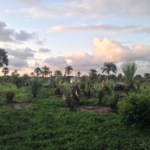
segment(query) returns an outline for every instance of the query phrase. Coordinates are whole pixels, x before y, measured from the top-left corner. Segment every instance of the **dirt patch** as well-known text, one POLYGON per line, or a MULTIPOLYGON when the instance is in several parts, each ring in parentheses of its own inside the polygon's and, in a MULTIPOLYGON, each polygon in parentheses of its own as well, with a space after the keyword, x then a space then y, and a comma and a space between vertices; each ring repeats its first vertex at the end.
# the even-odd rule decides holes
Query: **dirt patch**
MULTIPOLYGON (((99 113, 103 113, 116 114, 113 112, 111 112, 111 108, 109 107, 104 107, 90 106, 77 106, 76 109, 80 109, 81 111, 92 112, 99 113)), ((65 107, 61 107, 61 109, 69 109, 71 108, 65 107)))
POLYGON ((36 106, 38 104, 32 103, 22 103, 20 104, 14 104, 2 105, 2 107, 6 107, 15 108, 19 109, 23 107, 32 107, 32 108, 36 106))

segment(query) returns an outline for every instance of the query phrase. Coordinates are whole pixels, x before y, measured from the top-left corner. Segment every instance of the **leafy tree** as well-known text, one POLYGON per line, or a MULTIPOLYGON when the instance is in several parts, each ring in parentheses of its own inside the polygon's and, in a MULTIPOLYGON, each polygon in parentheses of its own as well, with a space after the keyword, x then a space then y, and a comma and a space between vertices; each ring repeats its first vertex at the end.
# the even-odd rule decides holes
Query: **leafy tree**
POLYGON ((135 79, 141 79, 143 77, 140 75, 135 75, 135 79))
POLYGON ((28 74, 26 73, 22 76, 23 80, 26 80, 30 78, 28 74))
POLYGON ((77 76, 80 77, 81 73, 79 72, 77 72, 77 76))
POLYGON ((34 72, 31 72, 30 75, 33 76, 34 76, 34 72))
POLYGON ((41 70, 38 66, 36 69, 35 67, 34 73, 36 73, 37 77, 41 74, 41 70))
POLYGON ((43 66, 41 70, 43 74, 45 77, 49 74, 50 70, 50 68, 46 66, 43 66))
POLYGON ((62 72, 60 70, 56 70, 54 74, 55 76, 60 75, 62 75, 62 72))
POLYGON ((130 84, 130 87, 133 87, 134 81, 134 76, 137 69, 137 67, 136 63, 132 62, 131 63, 129 62, 125 62, 127 63, 123 63, 121 66, 121 68, 125 76, 126 80, 127 83, 130 84))
POLYGON ((97 73, 98 72, 94 69, 90 69, 89 75, 91 76, 91 79, 96 79, 97 73))
POLYGON ((122 74, 118 74, 118 77, 116 78, 121 79, 122 78, 122 74))
POLYGON ((150 74, 149 73, 145 73, 144 76, 144 77, 148 79, 150 76, 150 74))
POLYGON ((4 49, 0 49, 0 67, 3 67, 4 63, 7 67, 8 64, 8 60, 9 62, 8 58, 7 53, 4 49))
POLYGON ((101 68, 103 74, 103 72, 106 72, 108 75, 108 81, 109 79, 109 75, 111 70, 113 73, 116 73, 117 69, 116 64, 115 66, 114 62, 105 62, 104 64, 104 68, 101 68))
POLYGON ((2 74, 3 72, 5 77, 6 75, 7 74, 9 73, 9 68, 5 67, 2 69, 2 74))
POLYGON ((72 66, 66 66, 65 68, 65 72, 69 77, 69 73, 70 75, 72 70, 73 70, 72 66))

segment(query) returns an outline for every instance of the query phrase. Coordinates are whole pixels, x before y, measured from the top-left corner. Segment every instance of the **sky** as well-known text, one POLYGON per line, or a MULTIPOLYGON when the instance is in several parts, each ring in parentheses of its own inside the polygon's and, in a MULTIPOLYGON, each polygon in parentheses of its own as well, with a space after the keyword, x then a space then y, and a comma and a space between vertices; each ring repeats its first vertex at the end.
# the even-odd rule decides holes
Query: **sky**
MULTIPOLYGON (((150 0, 73 0, 0 0, 0 48, 5 50, 7 52, 9 60, 9 65, 7 66, 10 70, 9 75, 16 69, 20 75, 33 72, 36 67, 43 67, 44 65, 48 66, 53 73, 56 70, 60 70, 64 74, 66 65, 72 66, 73 70, 71 75, 76 75, 79 70, 82 75, 88 75, 90 69, 96 69, 98 74, 102 74, 102 68, 105 62, 114 62, 117 67, 117 74, 122 73, 121 64, 125 62, 135 62, 138 67, 136 74, 144 75, 144 73, 150 73, 150 8, 149 10, 150 0)), ((0 70, 0 75, 2 75, 2 67, 0 70)))

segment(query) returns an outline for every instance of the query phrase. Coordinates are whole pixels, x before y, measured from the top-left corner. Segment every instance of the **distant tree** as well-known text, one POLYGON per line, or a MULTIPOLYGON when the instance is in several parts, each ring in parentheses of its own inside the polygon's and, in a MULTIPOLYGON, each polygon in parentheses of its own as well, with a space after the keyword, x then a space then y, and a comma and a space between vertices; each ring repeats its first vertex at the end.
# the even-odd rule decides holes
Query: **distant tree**
POLYGON ((114 74, 112 74, 108 77, 111 77, 109 78, 115 80, 116 79, 116 75, 114 74))
POLYGON ((122 78, 122 74, 118 74, 118 77, 116 78, 121 79, 122 78))
POLYGON ((52 71, 50 71, 49 74, 49 76, 52 76, 52 71))
POLYGON ((43 66, 41 70, 43 74, 45 77, 49 74, 50 70, 50 68, 46 66, 43 66))
POLYGON ((80 77, 81 73, 79 72, 77 72, 77 76, 80 77))
POLYGON ((3 72, 5 77, 9 72, 9 68, 5 67, 2 69, 2 74, 3 72))
POLYGON ((35 67, 34 74, 35 72, 38 77, 41 73, 41 70, 38 66, 36 69, 35 67))
POLYGON ((103 72, 106 72, 108 75, 108 81, 109 79, 109 75, 111 70, 113 73, 116 73, 117 69, 116 64, 115 66, 114 62, 104 62, 104 68, 101 68, 103 74, 103 72))
POLYGON ((26 73, 24 74, 23 74, 22 78, 24 81, 30 78, 28 74, 26 73))
POLYGON ((30 75, 33 76, 34 76, 34 72, 31 72, 30 75))
POLYGON ((55 76, 60 75, 62 75, 62 72, 60 70, 56 70, 54 74, 55 76))
POLYGON ((65 72, 69 77, 69 73, 70 75, 72 70, 73 70, 72 66, 66 66, 65 68, 65 72))
POLYGON ((137 79, 141 79, 143 77, 140 75, 135 75, 135 77, 133 78, 137 79))
POLYGON ((0 49, 0 68, 4 66, 5 64, 7 66, 9 61, 8 58, 7 53, 4 49, 0 49))
POLYGON ((97 77, 97 71, 94 69, 90 69, 89 75, 91 76, 91 79, 96 79, 97 77))
POLYGON ((150 76, 150 74, 149 73, 145 73, 144 76, 144 77, 148 79, 150 76))

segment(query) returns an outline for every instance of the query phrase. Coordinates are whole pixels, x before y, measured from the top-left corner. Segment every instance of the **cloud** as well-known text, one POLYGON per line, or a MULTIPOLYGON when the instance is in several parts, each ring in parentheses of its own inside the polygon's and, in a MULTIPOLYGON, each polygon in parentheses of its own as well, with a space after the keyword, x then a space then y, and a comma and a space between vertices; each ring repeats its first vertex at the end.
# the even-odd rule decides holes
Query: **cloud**
POLYGON ((93 68, 98 70, 103 67, 104 62, 114 62, 117 64, 122 62, 131 61, 148 61, 150 62, 148 59, 149 56, 150 58, 150 45, 132 45, 132 48, 130 48, 118 42, 112 41, 106 38, 103 39, 103 41, 98 40, 100 39, 94 38, 93 43, 95 47, 96 47, 91 55, 86 53, 81 52, 73 53, 68 53, 65 55, 65 59, 68 60, 69 60, 69 65, 73 66, 77 72, 78 70, 80 71, 85 70, 83 71, 88 71, 93 68))
POLYGON ((47 30, 47 33, 54 32, 68 32, 85 31, 90 31, 103 32, 107 32, 111 33, 115 32, 134 33, 150 33, 150 26, 137 26, 133 25, 119 26, 108 24, 98 24, 94 25, 88 25, 72 26, 59 26, 53 27, 47 30))
POLYGON ((34 33, 29 33, 23 30, 22 29, 19 33, 15 33, 15 39, 21 41, 27 41, 31 39, 36 39, 37 37, 36 33, 32 32, 34 33))
POLYGON ((9 58, 9 65, 11 66, 21 68, 19 67, 23 68, 27 68, 28 66, 28 64, 25 60, 13 58, 9 58))
POLYGON ((5 22, 1 21, 0 22, 0 41, 5 42, 10 41, 8 42, 15 40, 13 38, 15 31, 14 29, 6 29, 6 25, 5 22))
POLYGON ((43 40, 40 40, 36 41, 36 44, 40 45, 44 45, 44 44, 46 41, 46 39, 42 41, 43 40))
POLYGON ((15 29, 12 29, 6 28, 6 23, 2 21, 0 21, 0 42, 13 42, 17 43, 31 40, 37 40, 38 38, 38 37, 37 33, 33 32, 34 33, 29 33, 24 30, 20 30, 20 32, 16 32, 15 29))
POLYGON ((120 17, 136 17, 141 18, 146 17, 150 17, 150 11, 149 7, 150 5, 150 1, 148 0, 140 1, 142 0, 104 0, 84 0, 69 2, 50 3, 50 4, 46 6, 41 4, 40 5, 34 4, 35 0, 30 2, 29 0, 18 0, 18 2, 26 3, 27 4, 32 7, 22 10, 19 11, 23 12, 30 13, 32 18, 43 17, 52 17, 56 16, 63 17, 61 16, 73 17, 71 16, 77 17, 81 17, 86 19, 93 18, 120 17))
POLYGON ((31 6, 33 6, 39 3, 41 0, 15 0, 19 3, 21 3, 31 6))
POLYGON ((28 48, 22 49, 14 49, 16 50, 12 49, 8 49, 10 48, 6 49, 6 52, 8 52, 8 55, 14 56, 14 58, 16 58, 26 60, 30 58, 33 58, 34 57, 34 53, 32 52, 36 52, 35 51, 27 47, 28 48))
POLYGON ((59 57, 54 58, 56 57, 50 57, 44 60, 44 62, 49 64, 50 65, 55 66, 59 65, 57 66, 66 65, 67 63, 67 62, 63 56, 57 56, 59 57))
POLYGON ((41 48, 40 47, 39 52, 46 53, 51 52, 51 50, 46 48, 41 48))
POLYGON ((35 62, 35 66, 39 67, 41 65, 37 62, 35 62))

